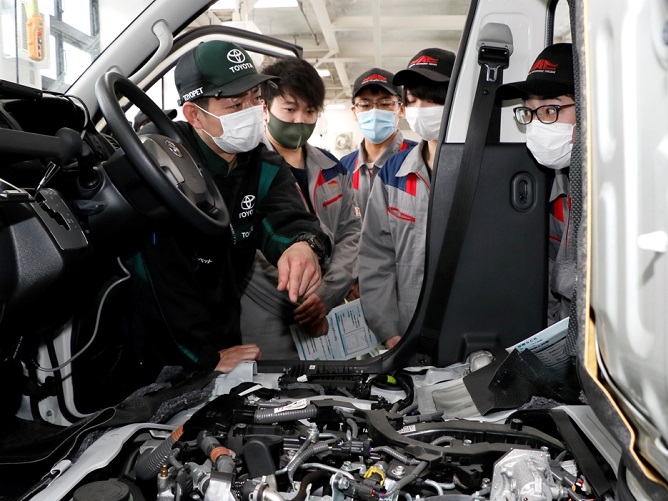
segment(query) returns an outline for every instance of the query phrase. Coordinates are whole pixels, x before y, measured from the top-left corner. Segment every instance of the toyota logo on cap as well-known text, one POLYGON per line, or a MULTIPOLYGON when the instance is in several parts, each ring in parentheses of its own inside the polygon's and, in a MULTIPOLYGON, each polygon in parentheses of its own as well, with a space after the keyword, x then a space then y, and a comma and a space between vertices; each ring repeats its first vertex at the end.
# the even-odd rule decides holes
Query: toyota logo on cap
POLYGON ((244 62, 245 60, 245 56, 243 52, 241 50, 237 49, 233 49, 228 52, 227 57, 229 61, 235 64, 239 64, 244 62))
POLYGON ((255 196, 253 195, 247 195, 243 197, 243 198, 240 205, 243 210, 249 210, 253 208, 254 204, 255 196))

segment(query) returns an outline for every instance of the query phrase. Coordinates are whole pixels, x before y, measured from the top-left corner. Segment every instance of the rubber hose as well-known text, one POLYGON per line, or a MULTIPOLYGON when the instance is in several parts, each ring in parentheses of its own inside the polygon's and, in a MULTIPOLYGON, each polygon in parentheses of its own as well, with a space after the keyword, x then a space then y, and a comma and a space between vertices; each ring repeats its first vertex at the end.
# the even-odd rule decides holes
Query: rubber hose
POLYGON ((419 464, 419 461, 413 458, 409 458, 408 456, 402 454, 388 446, 382 446, 378 447, 374 447, 372 452, 383 452, 405 464, 419 464))
POLYGON ((327 472, 322 470, 317 470, 311 472, 304 476, 301 482, 299 490, 297 494, 291 501, 305 501, 307 494, 307 489, 309 485, 313 485, 309 492, 311 494, 327 484, 331 475, 327 472))
POLYGON ((421 461, 414 469, 410 474, 400 480, 389 490, 387 494, 390 494, 399 491, 411 482, 415 480, 427 467, 430 464, 426 461, 421 461))
POLYGON ((346 418, 346 423, 350 426, 352 439, 353 438, 358 438, 359 428, 356 422, 351 418, 346 418))
POLYGON ((134 469, 137 477, 142 480, 149 480, 157 476, 161 467, 168 459, 171 453, 173 445, 179 440, 183 433, 183 425, 181 425, 157 447, 148 453, 142 454, 138 459, 134 469))
POLYGON ((289 410, 282 412, 275 412, 274 409, 265 409, 257 410, 254 415, 254 422, 258 424, 268 424, 278 422, 290 421, 315 417, 317 410, 316 405, 310 404, 303 409, 289 410))
POLYGON ((329 445, 325 442, 318 442, 311 445, 300 453, 294 456, 286 468, 289 478, 292 479, 293 477, 293 473, 309 458, 313 456, 329 450, 329 445))

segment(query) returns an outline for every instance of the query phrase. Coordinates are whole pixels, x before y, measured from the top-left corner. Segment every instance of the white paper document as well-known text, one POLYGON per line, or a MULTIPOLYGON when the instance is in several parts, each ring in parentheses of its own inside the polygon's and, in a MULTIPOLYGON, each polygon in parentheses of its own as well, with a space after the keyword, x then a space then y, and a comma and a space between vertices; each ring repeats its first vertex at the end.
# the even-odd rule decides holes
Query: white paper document
POLYGON ((333 308, 327 316, 329 327, 327 334, 320 337, 311 337, 307 331, 297 324, 291 326, 290 330, 301 360, 348 360, 371 352, 377 348, 378 342, 375 336, 366 325, 359 298, 343 305, 333 308))
POLYGON ((565 374, 570 361, 564 350, 567 336, 569 318, 565 318, 560 321, 552 325, 519 343, 506 349, 509 353, 513 348, 522 351, 529 348, 546 366, 551 369, 557 374, 565 374))

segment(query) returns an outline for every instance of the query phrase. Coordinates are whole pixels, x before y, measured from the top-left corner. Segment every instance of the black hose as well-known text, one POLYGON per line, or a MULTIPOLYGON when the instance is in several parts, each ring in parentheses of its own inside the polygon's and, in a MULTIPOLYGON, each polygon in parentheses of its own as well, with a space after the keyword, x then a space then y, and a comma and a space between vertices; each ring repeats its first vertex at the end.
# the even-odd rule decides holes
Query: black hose
POLYGON ((296 455, 294 457, 287 466, 286 469, 289 478, 292 480, 295 471, 308 459, 313 456, 329 450, 329 444, 325 442, 316 442, 296 455))
POLYGON ((411 458, 395 450, 388 446, 381 446, 373 448, 372 452, 378 453, 383 452, 405 464, 411 465, 415 465, 420 463, 417 459, 411 458))
POLYGON ((301 482, 299 490, 295 497, 293 497, 291 501, 305 501, 306 497, 314 492, 328 484, 330 476, 329 472, 321 470, 315 470, 304 476, 301 482), (311 489, 307 488, 312 485, 311 489))
POLYGON ((149 480, 156 477, 159 472, 162 465, 167 462, 171 454, 173 446, 183 433, 183 426, 180 426, 156 448, 149 452, 143 453, 136 462, 134 470, 137 477, 142 480, 149 480))
POLYGON ((430 445, 439 445, 447 441, 450 445, 455 438, 453 436, 445 435, 440 437, 439 437, 430 442, 430 445))
POLYGON ((404 487, 415 480, 426 469, 429 464, 427 461, 421 461, 410 473, 400 480, 396 482, 394 486, 388 491, 388 494, 400 491, 404 487))
POLYGON ((351 437, 356 439, 358 436, 359 432, 359 428, 357 423, 352 418, 348 418, 344 421, 350 426, 351 432, 351 437))
POLYGON ((268 424, 276 422, 292 421, 302 419, 314 418, 317 413, 317 407, 311 403, 308 406, 302 409, 288 410, 281 412, 275 412, 275 409, 260 409, 254 412, 254 422, 258 424, 268 424))

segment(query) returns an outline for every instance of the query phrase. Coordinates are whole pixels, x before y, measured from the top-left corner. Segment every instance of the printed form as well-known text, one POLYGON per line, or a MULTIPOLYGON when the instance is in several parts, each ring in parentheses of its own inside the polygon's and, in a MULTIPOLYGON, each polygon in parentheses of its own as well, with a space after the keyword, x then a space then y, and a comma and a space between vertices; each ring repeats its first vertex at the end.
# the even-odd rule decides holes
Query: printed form
POLYGON ((327 334, 319 337, 312 337, 300 326, 295 324, 290 327, 291 333, 301 360, 349 360, 369 353, 377 348, 378 342, 375 336, 366 325, 359 298, 343 305, 333 308, 327 316, 329 327, 327 334))

